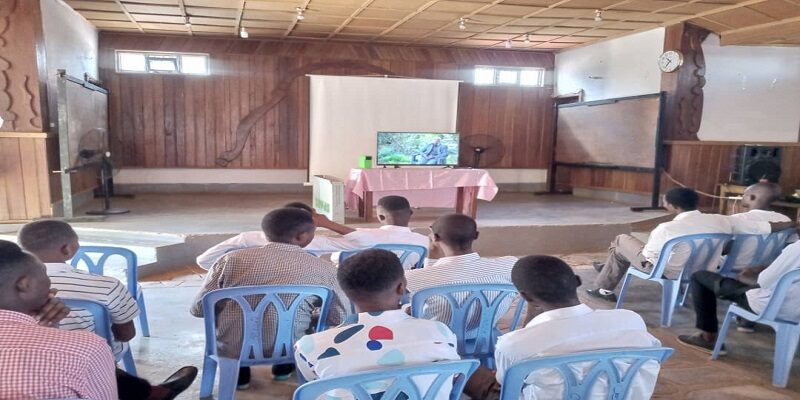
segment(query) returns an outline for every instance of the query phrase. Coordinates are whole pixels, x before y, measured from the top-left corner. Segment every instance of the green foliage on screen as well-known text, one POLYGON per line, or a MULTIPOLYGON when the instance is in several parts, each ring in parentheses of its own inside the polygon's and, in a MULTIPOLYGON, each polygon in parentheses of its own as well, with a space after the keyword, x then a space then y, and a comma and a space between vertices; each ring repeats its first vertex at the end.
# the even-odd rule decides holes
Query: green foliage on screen
POLYGON ((378 144, 377 165, 424 165, 425 163, 421 157, 421 152, 438 137, 441 140, 439 144, 447 147, 448 153, 445 162, 432 165, 458 165, 459 138, 458 134, 436 133, 381 132, 378 132, 378 144))

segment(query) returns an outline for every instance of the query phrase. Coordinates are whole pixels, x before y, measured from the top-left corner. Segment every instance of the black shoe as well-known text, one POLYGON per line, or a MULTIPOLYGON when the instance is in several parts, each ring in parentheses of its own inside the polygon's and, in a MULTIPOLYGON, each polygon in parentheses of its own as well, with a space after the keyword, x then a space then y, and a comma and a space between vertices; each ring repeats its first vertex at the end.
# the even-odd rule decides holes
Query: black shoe
POLYGON ((737 317, 737 330, 738 332, 749 333, 754 333, 755 331, 756 323, 750 321, 742 318, 741 317, 737 317))
POLYGON ((616 294, 612 292, 608 294, 604 294, 600 292, 600 289, 589 289, 585 291, 590 295, 590 296, 611 302, 617 302, 617 298, 616 294))
MULTIPOLYGON (((700 332, 692 335, 682 335, 678 336, 678 340, 680 343, 693 348, 712 355, 715 345, 715 341, 708 341, 704 339, 700 332)), ((718 355, 725 355, 727 354, 724 343, 718 355)))
POLYGON ((250 387, 251 373, 250 367, 240 367, 239 371, 237 383, 237 390, 246 390, 250 387))
POLYGON ((285 381, 289 379, 291 375, 291 373, 295 371, 295 364, 280 364, 278 365, 273 365, 272 368, 273 380, 278 381, 285 381))
POLYGON ((189 387, 195 379, 198 373, 198 368, 191 366, 187 366, 178 370, 158 386, 160 386, 169 390, 169 395, 164 399, 168 400, 172 400, 189 387))
POLYGON ((601 272, 605 265, 605 263, 599 262, 592 262, 592 265, 593 267, 598 273, 601 272))

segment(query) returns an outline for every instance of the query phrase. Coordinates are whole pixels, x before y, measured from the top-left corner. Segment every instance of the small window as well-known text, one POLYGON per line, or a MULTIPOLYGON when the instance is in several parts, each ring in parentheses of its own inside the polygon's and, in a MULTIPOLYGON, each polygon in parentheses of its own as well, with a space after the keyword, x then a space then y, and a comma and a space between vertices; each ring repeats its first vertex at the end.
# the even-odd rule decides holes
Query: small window
POLYGON ((495 68, 483 68, 479 67, 475 69, 475 85, 490 85, 494 84, 495 74, 495 68))
POLYGON ((120 51, 116 52, 117 72, 141 73, 178 74, 207 75, 209 72, 209 56, 206 54, 189 54, 179 53, 120 51))
POLYGON ((504 67, 482 66, 476 66, 474 72, 475 76, 474 85, 506 85, 515 86, 538 87, 544 86, 544 69, 538 68, 522 68, 504 67))
POLYGON ((519 72, 520 71, 503 69, 498 71, 497 83, 503 85, 517 85, 519 72))

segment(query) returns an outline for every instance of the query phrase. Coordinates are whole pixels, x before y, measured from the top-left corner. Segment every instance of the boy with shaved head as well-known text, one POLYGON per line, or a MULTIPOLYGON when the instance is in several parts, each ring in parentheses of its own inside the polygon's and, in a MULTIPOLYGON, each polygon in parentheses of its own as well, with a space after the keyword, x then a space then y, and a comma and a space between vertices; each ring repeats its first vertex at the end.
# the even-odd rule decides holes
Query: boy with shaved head
MULTIPOLYGON (((770 210, 771 204, 780 199, 782 192, 781 188, 777 184, 768 182, 760 182, 746 188, 741 201, 741 207, 743 212, 729 216, 733 228, 734 234, 766 234, 796 227, 797 223, 793 221, 788 217, 784 215, 770 210)), ((793 242, 797 239, 795 235, 793 242)))

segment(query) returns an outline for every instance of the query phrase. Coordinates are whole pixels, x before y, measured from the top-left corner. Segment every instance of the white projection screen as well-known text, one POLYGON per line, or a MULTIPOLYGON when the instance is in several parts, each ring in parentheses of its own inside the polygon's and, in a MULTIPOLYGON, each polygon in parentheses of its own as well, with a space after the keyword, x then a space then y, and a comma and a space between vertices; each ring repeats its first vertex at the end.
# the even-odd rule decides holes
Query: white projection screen
POLYGON ((375 161, 377 142, 377 131, 384 131, 456 132, 456 125, 459 81, 397 78, 310 75, 310 103, 309 176, 328 174, 346 181, 351 168, 357 167, 360 155, 371 155, 375 161))

